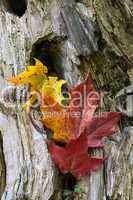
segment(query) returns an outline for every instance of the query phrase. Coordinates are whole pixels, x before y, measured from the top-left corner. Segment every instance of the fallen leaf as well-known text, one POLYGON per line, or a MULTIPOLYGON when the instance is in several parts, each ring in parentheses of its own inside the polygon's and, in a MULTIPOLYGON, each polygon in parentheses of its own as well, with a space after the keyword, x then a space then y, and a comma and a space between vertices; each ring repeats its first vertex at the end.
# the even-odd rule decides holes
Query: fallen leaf
MULTIPOLYGON (((40 61, 38 59, 34 58, 35 62, 35 65, 33 66, 27 66, 26 70, 19 75, 10 79, 8 79, 8 81, 16 85, 23 85, 27 84, 30 85, 30 92, 37 92, 39 96, 40 97, 51 96, 54 100, 60 104, 61 104, 62 100, 64 100, 64 97, 62 93, 62 86, 67 82, 64 80, 58 80, 58 78, 57 77, 53 77, 47 76, 48 70, 46 66, 40 61)), ((28 112, 30 111, 31 104, 32 106, 36 100, 37 95, 32 95, 33 97, 28 100, 23 106, 24 107, 22 108, 28 112)))

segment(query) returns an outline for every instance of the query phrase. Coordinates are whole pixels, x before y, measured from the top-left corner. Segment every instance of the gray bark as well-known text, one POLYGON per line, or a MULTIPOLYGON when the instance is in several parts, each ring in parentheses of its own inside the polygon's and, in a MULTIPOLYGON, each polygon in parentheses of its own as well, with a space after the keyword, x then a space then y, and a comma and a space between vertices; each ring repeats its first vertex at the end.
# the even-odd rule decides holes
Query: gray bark
MULTIPOLYGON (((45 0, 29 0, 27 9, 23 16, 20 18, 8 12, 2 2, 0 2, 0 59, 1 63, 0 68, 0 90, 2 91, 9 86, 6 79, 21 72, 26 65, 30 63, 31 57, 35 56, 39 58, 43 55, 50 58, 54 72, 65 78, 68 82, 69 86, 75 84, 84 78, 85 73, 90 69, 97 89, 106 92, 104 109, 108 109, 115 110, 114 97, 118 91, 129 84, 132 79, 131 67, 133 44, 132 36, 133 32, 132 20, 133 12, 133 2, 129 0, 124 1, 96 0, 92 3, 86 0, 80 1, 80 3, 73 0, 53 0, 49 1, 45 0)), ((60 177, 54 167, 47 149, 45 134, 41 134, 35 129, 26 113, 24 113, 18 105, 18 101, 14 101, 14 107, 11 108, 7 102, 1 101, 0 106, 0 198, 3 200, 47 200, 51 197, 60 181, 60 177)), ((96 172, 93 172, 91 176, 83 178, 79 183, 85 192, 84 196, 84 200, 102 200, 106 199, 117 200, 129 200, 133 199, 133 180, 132 176, 133 156, 132 142, 133 132, 130 121, 126 119, 123 123, 123 126, 128 125, 128 128, 118 133, 118 135, 106 140, 104 150, 94 152, 98 156, 105 154, 110 157, 104 166, 96 172)), ((61 198, 59 195, 55 195, 57 200, 61 198)))

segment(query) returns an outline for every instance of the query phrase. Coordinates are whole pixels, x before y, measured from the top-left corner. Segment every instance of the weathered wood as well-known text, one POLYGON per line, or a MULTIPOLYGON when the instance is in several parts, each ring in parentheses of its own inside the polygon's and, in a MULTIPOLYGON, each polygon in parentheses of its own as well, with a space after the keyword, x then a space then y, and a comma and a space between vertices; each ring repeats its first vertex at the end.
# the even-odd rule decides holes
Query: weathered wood
MULTIPOLYGON (((86 72, 90 70, 98 90, 101 90, 106 93, 104 109, 108 110, 115 109, 114 97, 118 91, 130 83, 129 76, 131 69, 131 56, 133 48, 132 35, 133 30, 132 21, 133 4, 131 0, 122 1, 98 0, 91 2, 87 0, 79 1, 69 0, 53 0, 49 1, 35 0, 29 0, 27 9, 21 18, 7 12, 7 8, 5 8, 2 0, 0 4, 0 59, 1 63, 0 68, 0 90, 2 91, 9 86, 6 80, 7 78, 17 74, 24 69, 25 65, 30 63, 31 57, 35 56, 49 63, 51 62, 52 67, 48 66, 51 73, 56 73, 68 80, 68 86, 73 85, 83 79, 86 72)), ((56 187, 60 181, 54 168, 47 150, 46 140, 46 134, 41 135, 33 126, 28 116, 20 109, 18 102, 14 101, 13 108, 7 106, 6 102, 0 101, 0 129, 2 137, 0 144, 0 177, 2 181, 0 184, 0 189, 2 200, 45 200, 49 199, 54 192, 54 188, 60 189, 60 186, 56 187)), ((132 146, 132 128, 130 127, 116 136, 112 137, 105 142, 105 152, 96 150, 95 155, 100 156, 104 154, 109 155, 109 159, 103 168, 89 176, 82 179, 79 183, 85 192, 84 196, 84 200, 102 200, 107 199, 116 200, 120 199, 125 200, 133 199, 132 180, 133 153, 132 146)), ((60 191, 55 194, 57 200, 61 199, 60 191)))
MULTIPOLYGON (((2 170, 6 170, 6 179, 7 180, 2 180, 3 184, 6 182, 6 186, 4 192, 2 196, 2 200, 29 199, 49 199, 49 198, 53 192, 53 181, 54 179, 52 165, 45 141, 45 137, 41 135, 34 129, 30 122, 27 115, 20 110, 17 106, 17 101, 15 104, 15 108, 4 109, 6 105, 1 101, 1 111, 4 110, 0 115, 0 129, 2 134, 3 142, 3 149, 5 160, 6 167, 2 170)), ((2 92, 4 88, 9 86, 6 79, 18 73, 23 70, 25 65, 30 62, 30 54, 32 50, 32 46, 36 40, 45 36, 51 34, 51 27, 50 22, 46 23, 48 16, 46 12, 44 14, 43 10, 44 4, 40 2, 30 1, 25 15, 21 18, 7 12, 3 6, 1 1, 0 12, 0 58, 1 62, 0 67, 0 87, 2 92)), ((48 4, 45 4, 47 10, 48 4)), ((3 191, 3 185, 0 190, 3 191)), ((5 177, 1 178, 4 179, 5 177)))

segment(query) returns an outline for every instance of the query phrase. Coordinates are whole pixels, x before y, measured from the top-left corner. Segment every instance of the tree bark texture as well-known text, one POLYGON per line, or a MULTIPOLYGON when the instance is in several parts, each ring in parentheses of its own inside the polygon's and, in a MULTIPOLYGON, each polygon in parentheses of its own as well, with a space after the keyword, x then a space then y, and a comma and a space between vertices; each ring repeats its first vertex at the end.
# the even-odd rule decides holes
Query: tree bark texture
MULTIPOLYGON (((60 181, 60 176, 54 167, 47 149, 46 140, 46 134, 41 134, 35 129, 26 113, 21 110, 17 101, 13 99, 9 98, 9 94, 14 88, 9 85, 6 80, 11 77, 21 72, 27 64, 30 64, 32 56, 40 59, 45 58, 51 73, 55 73, 67 80, 69 86, 74 85, 84 78, 85 74, 90 70, 97 90, 105 92, 104 105, 104 109, 109 110, 116 110, 114 97, 118 91, 132 82, 133 78, 132 68, 133 50, 133 0, 83 0, 79 1, 71 0, 29 0, 25 13, 20 17, 12 13, 8 12, 8 6, 1 0, 0 3, 0 92, 4 91, 5 101, 0 101, 0 198, 3 200, 36 200, 61 199, 61 195, 56 193, 56 188, 60 181), (14 107, 10 107, 8 99, 14 103, 14 107)), ((83 200, 129 200, 133 199, 133 135, 132 118, 124 117, 121 123, 122 127, 118 134, 106 140, 104 150, 94 152, 98 156, 105 155, 109 157, 105 164, 101 169, 87 177, 81 179, 79 183, 85 193, 84 194, 83 200)), ((21 89, 15 88, 21 100, 21 89)))

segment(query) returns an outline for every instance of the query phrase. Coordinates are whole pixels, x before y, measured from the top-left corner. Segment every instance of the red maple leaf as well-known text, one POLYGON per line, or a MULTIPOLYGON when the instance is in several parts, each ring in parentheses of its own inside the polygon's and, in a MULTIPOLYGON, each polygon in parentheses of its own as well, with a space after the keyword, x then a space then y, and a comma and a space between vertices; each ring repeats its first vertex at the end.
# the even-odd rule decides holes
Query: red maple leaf
POLYGON ((98 169, 102 164, 105 159, 92 157, 88 154, 88 147, 87 134, 82 134, 78 139, 71 141, 64 147, 60 147, 52 142, 53 141, 48 141, 48 147, 50 154, 51 152, 52 159, 54 162, 59 168, 62 173, 71 173, 78 181, 80 178, 80 177, 90 173, 92 171, 94 171, 98 169))

